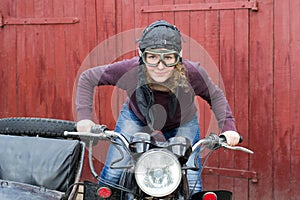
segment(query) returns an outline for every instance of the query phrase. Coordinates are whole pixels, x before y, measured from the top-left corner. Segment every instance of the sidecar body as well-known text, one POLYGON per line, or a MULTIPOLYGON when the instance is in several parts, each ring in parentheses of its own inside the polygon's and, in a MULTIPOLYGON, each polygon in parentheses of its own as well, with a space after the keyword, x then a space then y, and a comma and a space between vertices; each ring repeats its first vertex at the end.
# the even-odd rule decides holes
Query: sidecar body
MULTIPOLYGON (((14 132, 14 135, 10 135, 12 131, 5 132, 3 128, 4 122, 0 120, 0 193, 0 199, 3 200, 51 200, 66 199, 70 200, 76 198, 83 165, 84 151, 85 147, 84 143, 77 139, 73 139, 60 137, 42 137, 43 134, 34 135, 33 131, 18 133, 14 132)), ((12 124, 9 121, 7 128, 8 130, 12 124)), ((32 119, 28 122, 32 124, 32 119)), ((21 120, 23 124, 25 120, 21 120)))

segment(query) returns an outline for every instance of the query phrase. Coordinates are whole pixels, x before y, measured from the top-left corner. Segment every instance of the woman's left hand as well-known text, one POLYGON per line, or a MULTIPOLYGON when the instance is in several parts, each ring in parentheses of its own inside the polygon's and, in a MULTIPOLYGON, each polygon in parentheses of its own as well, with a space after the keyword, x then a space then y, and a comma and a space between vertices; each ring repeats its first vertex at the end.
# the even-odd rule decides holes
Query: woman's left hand
POLYGON ((224 132, 220 135, 224 135, 226 139, 227 144, 231 145, 229 146, 234 146, 238 144, 240 139, 240 137, 239 133, 238 133, 235 131, 226 131, 224 132))

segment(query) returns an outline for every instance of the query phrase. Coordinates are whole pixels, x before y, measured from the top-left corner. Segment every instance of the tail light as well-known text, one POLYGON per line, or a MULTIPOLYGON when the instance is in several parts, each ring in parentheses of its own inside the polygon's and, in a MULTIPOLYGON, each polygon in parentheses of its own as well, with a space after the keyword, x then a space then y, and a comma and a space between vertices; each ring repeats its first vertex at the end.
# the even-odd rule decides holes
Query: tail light
POLYGON ((110 188, 106 187, 101 187, 98 189, 98 193, 99 197, 104 198, 109 198, 112 194, 112 192, 110 188))
POLYGON ((213 192, 208 192, 203 195, 203 200, 217 200, 217 195, 213 192))

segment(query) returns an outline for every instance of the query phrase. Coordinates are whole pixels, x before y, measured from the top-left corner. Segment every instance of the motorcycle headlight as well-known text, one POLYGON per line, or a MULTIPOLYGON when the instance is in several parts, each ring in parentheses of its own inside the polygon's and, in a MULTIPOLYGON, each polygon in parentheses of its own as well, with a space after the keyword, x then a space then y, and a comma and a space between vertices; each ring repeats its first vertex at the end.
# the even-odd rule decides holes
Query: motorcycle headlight
POLYGON ((136 164, 135 173, 135 177, 138 185, 142 191, 151 196, 156 197, 161 197, 166 196, 174 192, 180 183, 182 174, 181 173, 181 166, 176 156, 170 152, 166 150, 158 149, 160 150, 154 149, 143 154, 138 160, 136 164))

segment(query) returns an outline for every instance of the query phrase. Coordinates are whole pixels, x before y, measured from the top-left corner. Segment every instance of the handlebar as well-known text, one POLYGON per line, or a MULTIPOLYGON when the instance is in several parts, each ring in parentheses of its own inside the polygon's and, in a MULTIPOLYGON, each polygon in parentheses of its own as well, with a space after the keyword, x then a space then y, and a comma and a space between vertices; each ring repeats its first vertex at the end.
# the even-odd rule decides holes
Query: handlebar
MULTIPOLYGON (((71 135, 75 136, 79 136, 89 141, 89 154, 88 152, 89 159, 89 163, 90 169, 93 175, 96 179, 100 180, 97 172, 94 167, 92 155, 92 148, 94 140, 110 140, 111 143, 114 144, 121 142, 123 146, 130 155, 130 145, 126 138, 120 133, 114 131, 108 130, 106 126, 102 125, 95 125, 91 130, 91 132, 71 132, 65 131, 63 135, 67 136, 71 135)), ((207 148, 214 150, 223 147, 232 150, 237 150, 245 152, 253 155, 253 152, 246 148, 238 146, 233 146, 235 147, 229 146, 226 142, 226 137, 220 137, 215 134, 211 133, 211 134, 204 138, 200 140, 192 146, 192 152, 196 151, 200 146, 200 152, 207 148)), ((125 166, 113 166, 115 164, 124 158, 123 153, 118 146, 114 146, 119 150, 121 157, 113 162, 112 162, 110 167, 115 169, 122 168, 128 168, 132 167, 131 165, 125 166)), ((205 159, 208 159, 209 155, 208 157, 205 159)), ((197 166, 197 164, 194 165, 197 166)))
POLYGON ((92 127, 91 132, 70 132, 66 131, 64 132, 64 136, 73 135, 77 136, 81 136, 87 138, 102 140, 109 140, 115 138, 119 138, 126 147, 129 148, 129 143, 125 137, 120 133, 109 130, 107 128, 105 125, 96 125, 92 127))
MULTIPOLYGON (((127 149, 129 149, 129 143, 125 137, 120 133, 109 130, 108 129, 105 125, 96 125, 92 127, 91 132, 71 132, 65 131, 64 134, 66 136, 70 135, 81 136, 87 138, 102 140, 111 140, 116 138, 120 139, 127 149)), ((226 138, 222 136, 220 136, 220 137, 213 133, 211 133, 211 134, 204 138, 199 140, 199 141, 192 146, 192 151, 194 152, 199 146, 202 150, 206 148, 211 149, 215 149, 221 147, 232 150, 242 151, 251 154, 254 152, 244 147, 238 146, 231 146, 226 143, 226 138)), ((241 136, 240 142, 243 140, 241 136)))

